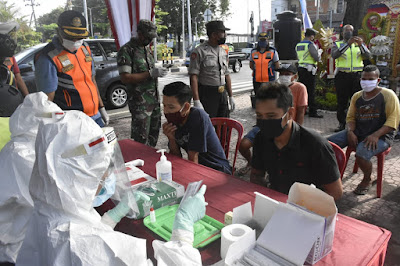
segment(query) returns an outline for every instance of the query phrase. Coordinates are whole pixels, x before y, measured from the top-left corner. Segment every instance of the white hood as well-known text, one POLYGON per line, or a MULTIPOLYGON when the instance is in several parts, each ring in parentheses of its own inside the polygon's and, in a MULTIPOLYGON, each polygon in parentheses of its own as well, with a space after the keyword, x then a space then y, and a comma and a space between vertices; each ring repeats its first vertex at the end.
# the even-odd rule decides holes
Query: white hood
POLYGON ((55 120, 51 118, 43 118, 43 114, 49 114, 62 111, 57 105, 47 100, 47 95, 42 92, 39 93, 29 94, 24 101, 16 110, 10 118, 10 128, 12 135, 11 139, 0 152, 0 167, 1 171, 0 176, 0 261, 4 261, 15 262, 20 247, 26 230, 26 226, 32 212, 33 207, 33 203, 28 190, 29 183, 35 158, 34 146, 38 125, 41 120, 45 123, 54 122, 55 120))
POLYGON ((146 241, 113 231, 110 227, 101 223, 101 216, 91 207, 102 176, 108 168, 113 151, 95 143, 104 136, 102 130, 90 117, 79 111, 68 111, 63 119, 57 123, 39 126, 36 142, 36 160, 33 170, 29 188, 34 204, 34 212, 29 224, 25 239, 17 260, 17 265, 140 265, 146 265, 146 241), (88 154, 78 153, 85 149, 88 154), (77 151, 74 156, 72 151, 77 151))

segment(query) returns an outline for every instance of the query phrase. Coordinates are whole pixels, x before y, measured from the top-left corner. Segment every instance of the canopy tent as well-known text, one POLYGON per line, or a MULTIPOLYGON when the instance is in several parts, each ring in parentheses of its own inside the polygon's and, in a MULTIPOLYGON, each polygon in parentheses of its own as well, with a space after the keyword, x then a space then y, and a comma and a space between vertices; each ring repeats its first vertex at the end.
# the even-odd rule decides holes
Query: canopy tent
POLYGON ((155 0, 105 0, 106 5, 108 10, 108 15, 111 27, 118 49, 127 42, 129 41, 132 36, 136 36, 137 32, 137 25, 140 19, 145 19, 154 21, 155 13, 154 15, 155 0))

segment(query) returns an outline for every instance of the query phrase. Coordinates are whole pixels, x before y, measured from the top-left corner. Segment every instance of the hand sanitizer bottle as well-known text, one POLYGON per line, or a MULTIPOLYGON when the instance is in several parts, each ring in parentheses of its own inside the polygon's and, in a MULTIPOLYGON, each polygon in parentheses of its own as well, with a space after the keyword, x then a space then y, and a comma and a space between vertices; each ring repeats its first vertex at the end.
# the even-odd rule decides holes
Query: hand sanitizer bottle
POLYGON ((161 149, 157 151, 157 152, 162 154, 160 158, 160 161, 156 163, 156 171, 157 179, 159 182, 165 180, 173 181, 172 180, 172 166, 171 162, 167 160, 166 156, 164 155, 165 149, 161 149))

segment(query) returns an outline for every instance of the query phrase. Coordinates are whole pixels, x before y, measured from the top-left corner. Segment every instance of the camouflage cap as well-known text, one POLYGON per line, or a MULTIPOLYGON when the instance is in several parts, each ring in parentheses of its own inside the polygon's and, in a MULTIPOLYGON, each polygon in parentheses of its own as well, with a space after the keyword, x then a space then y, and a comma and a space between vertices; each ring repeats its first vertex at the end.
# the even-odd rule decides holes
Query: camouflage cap
POLYGON ((140 31, 144 36, 152 38, 156 38, 157 36, 157 27, 154 23, 149 20, 141 19, 143 20, 140 20, 137 27, 137 31, 140 31))
POLYGON ((62 34, 69 38, 76 39, 81 39, 89 36, 89 33, 86 28, 87 26, 85 17, 79 12, 74 10, 69 10, 62 13, 61 13, 59 17, 57 22, 58 26, 61 30, 62 34))

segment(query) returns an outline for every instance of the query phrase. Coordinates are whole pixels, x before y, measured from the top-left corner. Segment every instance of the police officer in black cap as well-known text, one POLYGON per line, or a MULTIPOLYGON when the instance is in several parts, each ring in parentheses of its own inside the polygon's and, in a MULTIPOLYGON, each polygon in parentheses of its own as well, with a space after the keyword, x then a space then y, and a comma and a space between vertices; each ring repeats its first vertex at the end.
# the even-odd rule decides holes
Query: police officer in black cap
POLYGON ((228 56, 226 52, 220 45, 224 44, 226 40, 226 35, 225 31, 230 29, 225 27, 222 21, 209 21, 206 25, 208 40, 194 49, 191 55, 189 70, 190 80, 190 84, 193 92, 194 106, 198 108, 202 108, 208 113, 210 117, 229 117, 229 113, 234 110, 235 104, 232 95, 231 80, 229 74, 228 63, 228 56), (229 108, 228 105, 228 95, 229 97, 229 108))
POLYGON ((64 110, 78 110, 82 111, 92 118, 100 127, 108 124, 109 118, 99 93, 95 77, 95 73, 94 62, 88 45, 82 40, 90 35, 86 28, 86 20, 81 13, 73 10, 62 12, 58 19, 58 26, 57 33, 49 44, 35 56, 35 79, 37 87, 48 95, 49 99, 53 101, 64 110))

